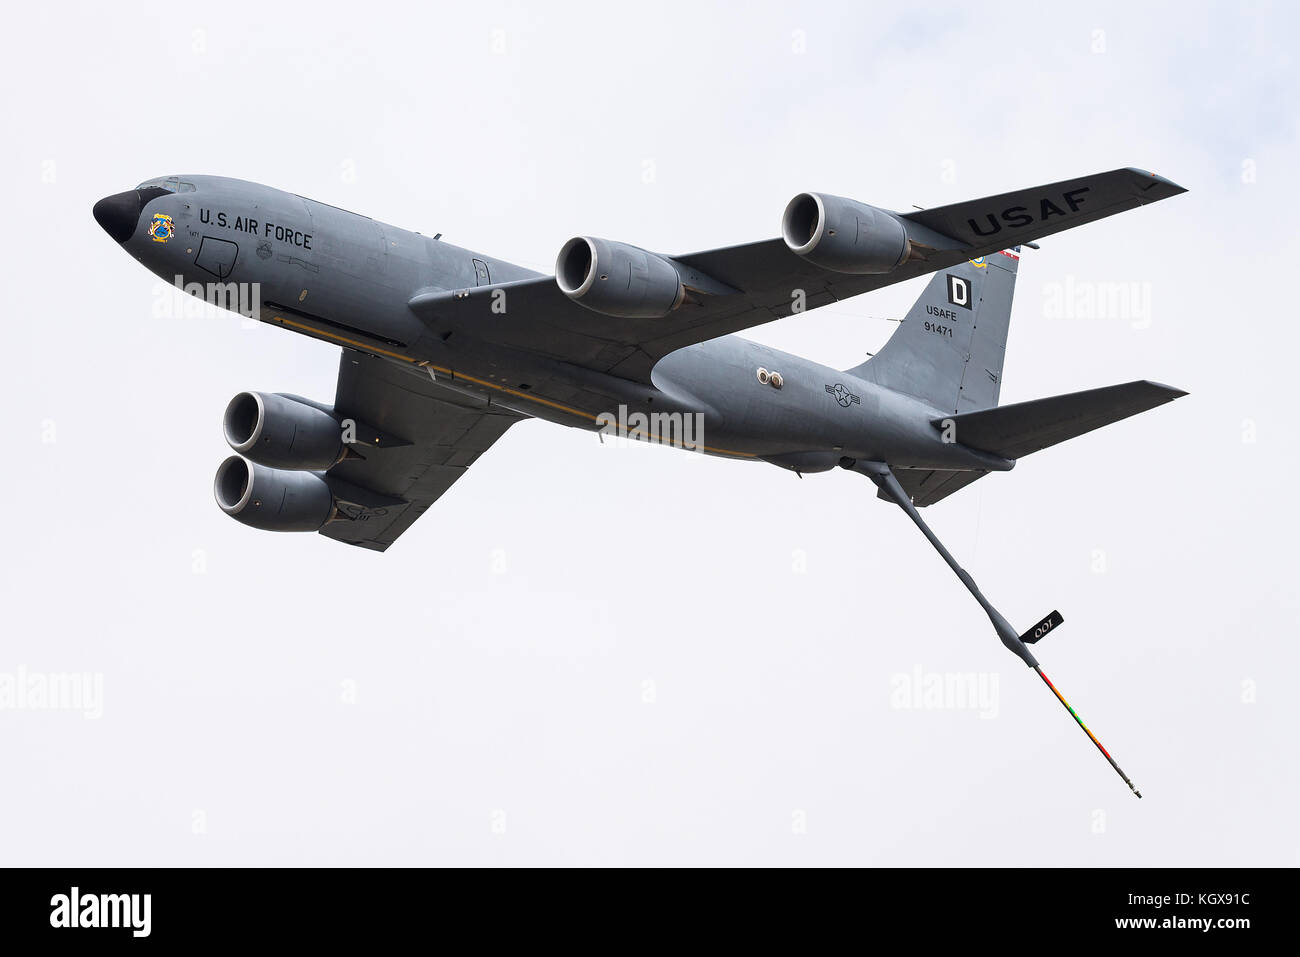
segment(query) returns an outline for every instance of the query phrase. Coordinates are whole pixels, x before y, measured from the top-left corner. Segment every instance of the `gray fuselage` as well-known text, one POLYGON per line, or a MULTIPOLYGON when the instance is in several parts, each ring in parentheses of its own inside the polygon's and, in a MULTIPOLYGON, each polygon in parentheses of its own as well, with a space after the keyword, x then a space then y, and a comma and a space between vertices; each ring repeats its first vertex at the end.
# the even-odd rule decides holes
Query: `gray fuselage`
POLYGON ((635 436, 666 439, 710 454, 765 461, 802 472, 828 470, 844 458, 890 461, 900 468, 1007 469, 1012 463, 946 441, 932 423, 944 413, 924 402, 854 375, 731 335, 672 351, 654 366, 650 384, 624 379, 532 351, 522 352, 492 341, 491 332, 414 311, 412 298, 538 277, 531 270, 278 189, 219 176, 174 177, 164 192, 154 189, 122 246, 155 274, 209 298, 253 289, 251 314, 259 320, 389 360, 451 388, 473 393, 521 414, 596 432, 627 424, 635 436))

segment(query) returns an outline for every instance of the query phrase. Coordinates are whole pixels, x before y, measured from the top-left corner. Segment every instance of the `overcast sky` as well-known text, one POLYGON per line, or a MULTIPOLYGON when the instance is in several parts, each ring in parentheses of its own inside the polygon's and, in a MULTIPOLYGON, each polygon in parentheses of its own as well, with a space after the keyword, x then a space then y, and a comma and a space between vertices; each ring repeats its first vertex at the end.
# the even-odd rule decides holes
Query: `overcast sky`
MULTIPOLYGON (((86 673, 94 708, 37 709, 30 700, 1 707, 0 863, 30 865, 261 864, 1300 864, 1293 704, 1297 671, 1296 328, 1297 16, 1289 6, 957 4, 953 7, 693 3, 313 5, 294 15, 268 4, 22 4, 11 11, 2 49, 6 369, 0 387, 7 418, 0 683, 86 673), (673 254, 774 236, 786 200, 810 188, 896 209, 937 205, 1133 164, 1186 185, 1186 195, 1045 240, 1022 259, 1001 398, 1006 403, 1147 377, 1189 390, 1187 398, 1024 460, 929 509, 925 517, 1015 625, 1061 608, 1067 624, 1037 647, 1043 667, 1146 795, 1136 802, 1037 678, 1000 646, 978 608, 909 522, 856 474, 808 476, 665 449, 600 445, 594 435, 535 421, 515 427, 386 554, 241 527, 212 502, 225 402, 243 388, 333 398, 337 349, 227 315, 163 317, 172 300, 90 218, 93 201, 159 174, 214 173, 267 183, 544 271, 568 237, 586 232, 673 254), (984 700, 911 694, 968 675, 984 700), (1128 291, 1126 309, 1098 308, 1088 297, 1128 291)), ((748 332, 749 337, 843 368, 879 347, 922 287, 914 282, 748 332)))

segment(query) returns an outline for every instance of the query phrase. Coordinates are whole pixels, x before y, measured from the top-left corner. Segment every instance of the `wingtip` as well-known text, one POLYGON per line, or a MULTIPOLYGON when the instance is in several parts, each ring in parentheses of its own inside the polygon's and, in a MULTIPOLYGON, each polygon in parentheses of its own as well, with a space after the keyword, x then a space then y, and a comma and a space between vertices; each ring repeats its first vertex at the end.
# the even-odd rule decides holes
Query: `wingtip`
POLYGON ((1143 384, 1159 391, 1167 396, 1166 401, 1170 401, 1191 394, 1187 391, 1162 383, 1151 380, 1141 380, 1143 384))
POLYGON ((1187 192, 1187 189, 1167 178, 1154 172, 1134 167, 1130 167, 1126 169, 1138 179, 1136 183, 1139 193, 1152 199, 1161 199, 1187 192))

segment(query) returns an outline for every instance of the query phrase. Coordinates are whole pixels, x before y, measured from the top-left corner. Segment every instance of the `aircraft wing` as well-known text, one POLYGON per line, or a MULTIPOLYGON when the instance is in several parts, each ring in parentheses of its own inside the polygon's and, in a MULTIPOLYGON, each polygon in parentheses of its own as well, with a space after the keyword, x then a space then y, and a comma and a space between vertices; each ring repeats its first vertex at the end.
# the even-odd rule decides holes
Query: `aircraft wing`
POLYGON ((335 492, 340 512, 351 520, 330 522, 321 529, 321 535, 377 551, 384 551, 466 472, 469 466, 522 417, 483 400, 438 386, 427 375, 346 348, 342 351, 334 409, 344 418, 354 418, 363 434, 374 428, 383 438, 377 442, 360 435, 355 457, 345 458, 325 474, 335 492))
POLYGON ((601 315, 568 299, 550 275, 445 294, 416 295, 410 305, 427 323, 472 328, 475 335, 508 347, 539 354, 636 381, 648 382, 655 361, 675 350, 793 314, 798 303, 805 311, 929 273, 1186 191, 1156 174, 1133 169, 1121 169, 943 207, 899 214, 928 243, 924 259, 912 259, 884 275, 849 275, 816 267, 791 251, 780 238, 671 257, 690 273, 698 273, 699 285, 716 292, 695 297, 661 319, 630 319, 601 315))

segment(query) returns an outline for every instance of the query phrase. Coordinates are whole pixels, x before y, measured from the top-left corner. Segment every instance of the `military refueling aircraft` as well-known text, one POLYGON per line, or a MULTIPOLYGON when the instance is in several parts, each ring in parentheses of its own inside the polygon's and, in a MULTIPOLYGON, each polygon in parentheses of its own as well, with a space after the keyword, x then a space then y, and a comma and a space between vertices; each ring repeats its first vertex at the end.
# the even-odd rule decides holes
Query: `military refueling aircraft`
POLYGON ((783 210, 780 238, 672 257, 585 235, 563 244, 552 277, 278 189, 216 176, 164 176, 98 201, 92 215, 107 233, 151 272, 209 301, 343 348, 333 403, 279 393, 241 392, 225 408, 224 435, 235 452, 217 471, 214 494, 221 509, 243 524, 272 531, 309 531, 383 552, 516 422, 528 418, 773 465, 804 475, 840 468, 863 475, 912 519, 984 609, 1003 644, 1037 672, 1137 796, 1142 796, 1047 678, 1028 647, 1063 621, 1056 611, 1021 635, 987 600, 917 512, 992 472, 1009 470, 1024 456, 1186 394, 1163 384, 1141 381, 999 407, 998 403, 1013 293, 1021 249, 1048 235, 1185 192, 1160 175, 1128 168, 942 207, 898 213, 827 194, 800 193, 783 210), (926 274, 934 276, 885 346, 860 365, 841 371, 729 334, 926 274))

